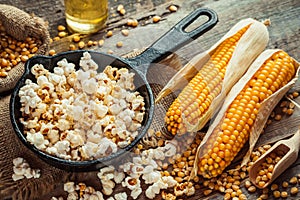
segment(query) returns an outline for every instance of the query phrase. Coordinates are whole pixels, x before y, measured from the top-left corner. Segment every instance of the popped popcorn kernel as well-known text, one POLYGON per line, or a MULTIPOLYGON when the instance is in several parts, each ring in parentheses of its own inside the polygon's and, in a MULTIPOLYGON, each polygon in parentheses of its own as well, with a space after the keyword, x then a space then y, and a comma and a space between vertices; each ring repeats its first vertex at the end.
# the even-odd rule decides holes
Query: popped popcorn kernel
POLYGON ((16 157, 18 158, 13 159, 13 173, 12 177, 13 181, 17 181, 26 178, 28 179, 33 178, 39 178, 41 174, 40 171, 40 169, 31 169, 31 168, 28 162, 24 159, 20 157, 16 157))

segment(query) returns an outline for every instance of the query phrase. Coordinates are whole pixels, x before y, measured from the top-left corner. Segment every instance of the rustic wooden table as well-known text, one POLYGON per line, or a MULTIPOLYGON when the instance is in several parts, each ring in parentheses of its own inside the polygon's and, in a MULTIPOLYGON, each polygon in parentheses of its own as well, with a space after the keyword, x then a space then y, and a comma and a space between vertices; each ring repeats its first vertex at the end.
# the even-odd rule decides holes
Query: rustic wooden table
MULTIPOLYGON (((218 24, 210 31, 196 40, 175 52, 183 64, 197 54, 209 48, 217 41, 236 23, 240 20, 246 18, 254 18, 260 20, 270 19, 272 24, 268 27, 270 36, 268 48, 280 48, 284 50, 297 60, 300 60, 300 52, 299 50, 300 42, 299 38, 300 34, 300 0, 271 0, 267 1, 255 0, 193 0, 188 1, 180 0, 168 1, 170 0, 109 0, 110 16, 106 28, 94 35, 85 37, 84 40, 98 40, 104 38, 105 42, 102 47, 91 47, 95 50, 105 52, 111 51, 117 55, 122 55, 136 49, 142 49, 148 46, 182 18, 195 9, 199 7, 207 7, 216 11, 219 18, 218 24), (128 18, 134 18, 139 20, 139 26, 135 28, 130 28, 130 34, 127 38, 121 35, 120 31, 126 24, 128 18), (127 12, 123 17, 117 13, 116 9, 118 4, 123 4, 127 12), (172 4, 178 6, 179 10, 175 13, 170 13, 166 8, 172 4), (151 19, 155 14, 163 17, 159 23, 153 24, 151 19), (113 30, 114 34, 112 38, 106 38, 105 39, 106 30, 113 30), (123 41, 123 48, 117 48, 115 44, 119 41, 123 41)), ((63 0, 37 0, 33 1, 11 0, 1 0, 1 3, 13 5, 29 13, 32 13, 42 18, 49 23, 49 31, 53 39, 57 34, 57 26, 61 24, 65 26, 63 0)), ((284 121, 277 124, 276 129, 271 127, 269 132, 272 132, 268 137, 272 136, 274 141, 279 139, 282 132, 286 131, 290 128, 285 125, 289 121, 284 121)), ((68 50, 71 37, 62 38, 59 42, 53 42, 50 47, 57 52, 68 50)), ((292 176, 300 172, 299 159, 298 161, 276 181, 279 183, 283 180, 287 180, 292 176)), ((203 189, 196 191, 195 195, 188 198, 190 199, 204 199, 203 193, 203 189)), ((262 191, 250 194, 245 190, 243 190, 249 199, 256 199, 262 191)), ((223 194, 219 193, 214 193, 206 199, 223 199, 223 194)), ((300 120, 296 117, 292 124, 289 124, 292 128, 299 125, 300 120)), ((300 194, 288 198, 290 199, 300 199, 300 194)))

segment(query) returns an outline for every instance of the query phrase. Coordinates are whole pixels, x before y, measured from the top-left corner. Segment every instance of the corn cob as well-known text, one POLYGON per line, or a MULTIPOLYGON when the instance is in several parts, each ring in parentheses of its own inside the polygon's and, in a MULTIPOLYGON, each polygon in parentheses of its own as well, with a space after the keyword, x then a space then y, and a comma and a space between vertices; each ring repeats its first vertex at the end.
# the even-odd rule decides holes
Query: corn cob
POLYGON ((260 107, 265 100, 274 93, 284 86, 295 76, 296 68, 294 60, 286 53, 282 51, 277 51, 263 63, 239 93, 230 104, 218 125, 214 128, 203 146, 199 150, 198 155, 201 155, 198 161, 198 174, 202 175, 206 178, 211 178, 221 174, 224 169, 229 165, 244 145, 248 139, 252 130, 255 119, 256 120, 260 107))
POLYGON ((189 124, 195 124, 199 118, 201 118, 207 111, 212 102, 220 93, 222 88, 222 84, 228 63, 230 60, 237 44, 242 35, 246 32, 249 27, 249 25, 243 28, 234 35, 228 38, 219 45, 216 50, 213 54, 210 59, 201 69, 196 75, 181 92, 177 98, 173 102, 166 113, 165 120, 167 126, 167 130, 173 135, 177 134, 181 135, 187 132, 186 124, 182 122, 184 117, 189 124))

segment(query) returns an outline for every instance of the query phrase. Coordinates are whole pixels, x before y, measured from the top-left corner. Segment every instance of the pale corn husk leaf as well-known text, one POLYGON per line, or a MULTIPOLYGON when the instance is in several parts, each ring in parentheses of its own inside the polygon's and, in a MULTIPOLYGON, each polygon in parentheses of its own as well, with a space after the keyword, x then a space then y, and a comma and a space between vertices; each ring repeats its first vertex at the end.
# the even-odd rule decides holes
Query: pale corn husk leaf
MULTIPOLYGON (((262 41, 258 41, 259 43, 262 42, 260 45, 264 46, 263 45, 268 42, 268 33, 264 24, 255 20, 251 18, 248 18, 240 21, 236 24, 217 42, 208 50, 195 56, 183 67, 174 75, 160 92, 157 96, 155 100, 156 103, 166 96, 173 92, 177 90, 183 89, 188 82, 194 77, 203 66, 207 62, 218 46, 228 38, 231 37, 241 29, 246 26, 252 23, 256 24, 260 24, 260 28, 256 27, 252 27, 251 29, 264 29, 257 32, 256 34, 255 30, 250 33, 257 35, 262 34, 261 37, 262 41)), ((249 39, 251 35, 248 34, 249 39)))
POLYGON ((235 49, 229 62, 226 70, 224 79, 222 83, 222 88, 221 92, 212 102, 206 113, 200 118, 199 118, 197 123, 193 124, 189 124, 183 115, 183 121, 186 125, 188 132, 194 132, 199 130, 203 128, 211 118, 214 114, 218 112, 219 108, 230 90, 234 85, 243 75, 247 70, 256 57, 266 48, 269 38, 268 32, 266 26, 262 23, 252 19, 243 20, 235 26, 233 27, 233 31, 229 31, 231 36, 247 25, 251 24, 247 31, 243 35, 237 44, 235 49))
POLYGON ((198 72, 209 59, 210 58, 212 53, 208 51, 199 54, 195 56, 171 78, 161 91, 159 93, 155 99, 155 103, 157 103, 163 98, 168 95, 177 90, 183 89, 188 83, 198 72))
MULTIPOLYGON (((275 53, 282 50, 278 49, 274 50, 267 50, 260 54, 258 58, 252 63, 248 70, 245 74, 232 88, 228 94, 223 105, 218 114, 209 128, 206 134, 201 143, 198 147, 193 171, 192 172, 192 177, 197 175, 198 169, 198 164, 199 160, 204 156, 202 150, 205 150, 207 142, 214 130, 220 126, 222 122, 228 108, 233 101, 243 89, 248 82, 265 61, 269 58, 275 53)), ((250 155, 257 141, 268 118, 268 117, 274 108, 282 98, 293 85, 298 78, 299 70, 299 63, 294 60, 295 64, 297 68, 297 72, 294 78, 290 82, 267 98, 266 100, 262 102, 260 109, 258 111, 258 115, 251 129, 249 141, 249 149, 247 154, 244 158, 241 166, 245 165, 249 161, 250 155)))

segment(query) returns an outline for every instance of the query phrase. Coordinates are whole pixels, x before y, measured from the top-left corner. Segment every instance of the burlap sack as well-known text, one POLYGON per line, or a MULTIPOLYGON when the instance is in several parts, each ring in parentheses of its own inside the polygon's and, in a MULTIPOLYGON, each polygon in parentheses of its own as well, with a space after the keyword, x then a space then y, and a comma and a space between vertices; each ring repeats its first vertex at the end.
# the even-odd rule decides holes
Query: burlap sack
MULTIPOLYGON (((59 170, 44 163, 25 147, 19 141, 14 132, 10 121, 9 110, 10 91, 14 86, 24 72, 24 63, 20 63, 11 70, 6 78, 0 78, 0 199, 33 199, 37 199, 53 190, 56 184, 55 183, 66 180, 69 173, 59 170), (28 160, 33 168, 39 168, 42 172, 41 178, 33 180, 31 179, 25 179, 15 182, 12 180, 13 168, 12 160, 17 157, 22 157, 28 160)), ((14 7, 6 5, 0 4, 0 20, 5 27, 8 34, 17 39, 22 40, 29 36, 42 40, 42 44, 39 48, 37 54, 45 54, 48 50, 50 37, 45 24, 42 19, 30 15, 14 7)))
MULTIPOLYGON (((45 54, 49 47, 50 36, 45 22, 41 18, 29 15, 29 14, 15 7, 7 5, 0 4, 0 20, 4 26, 8 34, 9 34, 14 38, 18 40, 23 40, 29 36, 42 40, 42 44, 39 48, 37 54, 45 54)), ((0 78, 0 93, 6 91, 11 90, 15 85, 16 81, 20 78, 24 71, 24 63, 20 63, 10 70, 6 78, 0 78)))

